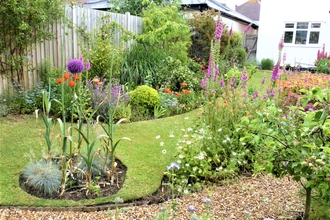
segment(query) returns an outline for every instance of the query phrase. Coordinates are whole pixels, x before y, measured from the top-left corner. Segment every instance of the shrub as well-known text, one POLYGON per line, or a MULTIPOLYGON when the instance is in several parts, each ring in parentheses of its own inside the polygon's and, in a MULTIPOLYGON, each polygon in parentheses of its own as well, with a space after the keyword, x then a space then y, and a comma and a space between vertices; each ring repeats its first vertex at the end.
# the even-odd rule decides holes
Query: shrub
POLYGON ((315 64, 316 66, 316 72, 318 73, 322 73, 329 74, 330 72, 329 70, 330 66, 330 59, 326 58, 322 58, 322 59, 317 60, 315 64))
POLYGON ((125 41, 130 38, 130 33, 123 29, 118 23, 114 22, 108 22, 110 18, 106 17, 102 17, 101 24, 101 28, 93 30, 91 36, 87 38, 89 42, 89 47, 83 48, 82 47, 83 57, 89 60, 91 68, 88 72, 88 75, 83 75, 86 79, 93 78, 98 76, 103 73, 112 71, 112 76, 118 79, 120 72, 121 64, 123 57, 123 48, 114 43, 114 36, 119 32, 123 35, 121 40, 125 41))
POLYGON ((174 4, 167 4, 165 5, 161 4, 157 5, 155 2, 151 2, 148 8, 143 11, 143 26, 144 28, 143 33, 135 37, 136 41, 143 44, 148 48, 163 50, 166 54, 171 55, 174 59, 178 59, 184 64, 186 64, 188 57, 188 50, 191 44, 191 32, 186 20, 180 11, 178 6, 174 4))
POLYGON ((40 80, 46 84, 47 84, 49 80, 54 79, 61 75, 59 69, 55 68, 49 58, 42 60, 42 63, 38 66, 37 67, 38 72, 40 76, 40 80))
POLYGON ((180 89, 180 84, 184 82, 186 83, 188 89, 197 90, 200 86, 200 82, 199 84, 201 78, 189 69, 187 65, 181 64, 183 63, 179 60, 175 59, 174 58, 170 56, 165 59, 165 64, 162 69, 160 69, 158 73, 157 72, 153 79, 153 84, 157 86, 163 85, 168 88, 169 88, 173 91, 179 91, 180 89))
MULTIPOLYGON (((149 48, 147 49, 141 44, 138 43, 134 45, 133 44, 131 50, 127 52, 124 56, 121 67, 120 82, 122 84, 127 84, 128 87, 134 89, 140 85, 145 85, 147 76, 151 76, 151 78, 156 75, 156 74, 163 66, 167 55, 166 55, 165 51, 161 50, 157 48, 149 48)), ((150 84, 153 82, 147 82, 150 84)))
POLYGON ((138 86, 135 90, 131 91, 129 95, 130 99, 130 103, 131 103, 133 108, 136 107, 142 110, 143 111, 148 110, 146 111, 151 111, 153 110, 155 106, 160 105, 160 97, 157 91, 157 90, 154 89, 148 86, 142 85, 143 86, 138 86))
POLYGON ((22 174, 23 176, 26 180, 25 184, 30 187, 35 188, 33 189, 37 190, 45 195, 50 195, 55 193, 59 190, 61 183, 62 175, 61 177, 61 172, 58 167, 51 162, 49 162, 42 160, 44 161, 38 162, 30 163, 25 169, 22 174))
POLYGON ((115 110, 121 110, 122 115, 118 112, 113 119, 117 120, 121 119, 120 117, 125 115, 128 117, 130 116, 129 112, 126 107, 129 101, 129 97, 127 92, 125 92, 123 86, 118 84, 118 81, 114 78, 109 82, 107 82, 106 78, 102 79, 97 77, 92 80, 88 80, 87 85, 89 92, 88 96, 90 97, 88 102, 88 106, 91 106, 93 110, 97 110, 96 115, 100 115, 107 119, 108 115, 109 107, 113 109, 118 106, 121 108, 115 110))
POLYGON ((272 59, 268 58, 264 59, 262 59, 261 62, 261 69, 264 70, 272 70, 274 66, 274 61, 272 59))
POLYGON ((242 68, 244 64, 244 63, 246 60, 246 52, 244 48, 236 47, 238 48, 234 48, 233 51, 232 56, 236 58, 235 59, 234 62, 236 63, 238 67, 242 68))

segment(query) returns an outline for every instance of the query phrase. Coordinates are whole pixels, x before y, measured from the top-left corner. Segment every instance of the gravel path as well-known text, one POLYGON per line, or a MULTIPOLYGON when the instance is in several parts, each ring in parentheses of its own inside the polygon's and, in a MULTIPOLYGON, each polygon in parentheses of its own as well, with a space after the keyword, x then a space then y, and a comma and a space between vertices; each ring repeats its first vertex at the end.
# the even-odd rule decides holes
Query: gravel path
MULTIPOLYGON (((193 214, 200 216, 207 211, 207 204, 204 203, 205 198, 211 198, 211 203, 209 206, 209 211, 213 219, 220 219, 227 220, 237 219, 241 220, 246 219, 262 219, 266 218, 275 219, 296 219, 297 211, 303 211, 303 206, 302 199, 297 195, 300 187, 296 182, 287 180, 289 178, 281 179, 276 179, 269 176, 261 176, 256 178, 250 177, 241 177, 235 182, 206 189, 201 192, 189 195, 176 199, 178 206, 178 210, 171 219, 180 220, 185 220, 192 219, 192 213, 188 212, 188 206, 194 206, 196 210, 193 214)), ((115 219, 115 210, 94 212, 75 212, 69 211, 61 212, 31 211, 14 208, 8 209, 0 209, 0 220, 33 219, 43 220, 86 219, 115 219)), ((161 210, 171 210, 171 201, 165 203, 125 208, 121 208, 118 219, 123 220, 151 220, 156 218, 159 214, 161 210)))

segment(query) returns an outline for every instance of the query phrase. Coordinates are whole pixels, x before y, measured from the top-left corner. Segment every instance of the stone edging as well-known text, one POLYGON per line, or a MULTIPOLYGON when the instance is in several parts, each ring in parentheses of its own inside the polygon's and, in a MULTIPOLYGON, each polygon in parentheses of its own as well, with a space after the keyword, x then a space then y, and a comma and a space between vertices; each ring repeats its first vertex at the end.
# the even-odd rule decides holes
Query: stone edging
POLYGON ((147 203, 145 202, 147 201, 138 201, 140 202, 128 203, 118 204, 116 205, 112 203, 111 204, 107 204, 91 206, 70 207, 39 207, 19 206, 0 206, 0 210, 3 209, 15 209, 20 210, 39 211, 58 212, 70 211, 75 212, 93 212, 111 210, 118 208, 130 207, 135 206, 141 206, 147 203))

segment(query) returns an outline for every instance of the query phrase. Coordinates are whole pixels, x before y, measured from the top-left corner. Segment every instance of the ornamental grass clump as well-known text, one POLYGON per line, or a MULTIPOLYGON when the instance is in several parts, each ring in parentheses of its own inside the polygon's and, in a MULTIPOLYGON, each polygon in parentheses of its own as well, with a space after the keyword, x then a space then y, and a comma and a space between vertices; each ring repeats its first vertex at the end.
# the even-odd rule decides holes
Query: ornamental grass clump
POLYGON ((30 163, 25 169, 22 174, 22 176, 25 180, 24 184, 27 186, 32 188, 36 190, 40 193, 44 195, 51 195, 57 193, 58 193, 59 190, 61 185, 61 177, 62 179, 61 173, 59 169, 56 165, 51 162, 44 160, 43 161, 33 162, 35 163, 30 163))

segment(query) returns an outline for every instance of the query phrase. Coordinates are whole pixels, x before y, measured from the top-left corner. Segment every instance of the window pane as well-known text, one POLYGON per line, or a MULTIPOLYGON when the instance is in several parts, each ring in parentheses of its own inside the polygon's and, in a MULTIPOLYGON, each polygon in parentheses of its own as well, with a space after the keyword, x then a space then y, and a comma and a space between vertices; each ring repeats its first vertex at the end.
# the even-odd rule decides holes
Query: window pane
POLYGON ((286 23, 285 26, 285 28, 294 28, 294 23, 286 23))
POLYGON ((311 28, 320 28, 321 27, 321 23, 312 23, 311 26, 311 28))
POLYGON ((293 32, 289 31, 291 32, 285 32, 284 35, 284 43, 292 43, 293 41, 293 32))
POLYGON ((295 44, 306 44, 307 36, 307 31, 296 31, 296 37, 295 44))
POLYGON ((319 32, 313 32, 315 31, 311 32, 310 31, 309 43, 312 44, 318 44, 319 38, 319 32))
POLYGON ((308 22, 298 22, 297 25, 297 29, 308 29, 308 22))

